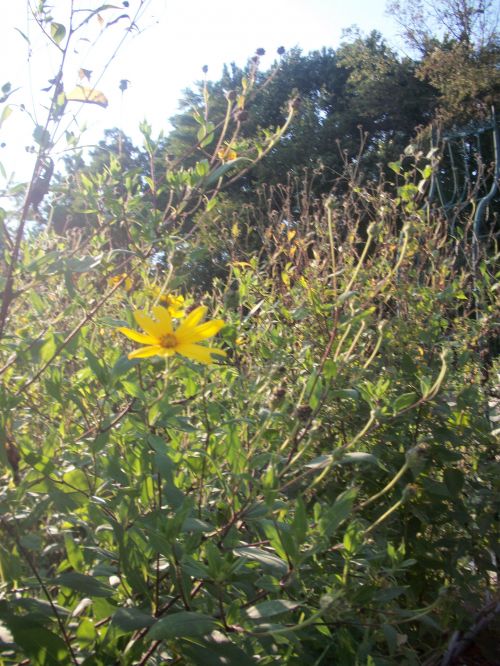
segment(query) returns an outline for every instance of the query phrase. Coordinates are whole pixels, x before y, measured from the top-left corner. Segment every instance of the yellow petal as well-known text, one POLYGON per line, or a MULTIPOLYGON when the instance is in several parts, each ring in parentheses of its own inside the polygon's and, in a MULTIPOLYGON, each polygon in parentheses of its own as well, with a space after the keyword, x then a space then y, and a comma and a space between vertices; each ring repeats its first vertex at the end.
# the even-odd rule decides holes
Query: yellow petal
POLYGON ((207 312, 207 308, 204 306, 199 306, 189 313, 185 320, 180 324, 176 331, 176 335, 182 337, 183 333, 187 330, 189 330, 197 326, 202 320, 207 312))
POLYGON ((185 331, 184 334, 179 335, 179 331, 176 332, 181 344, 195 343, 214 336, 224 327, 225 323, 223 320, 211 320, 200 325, 192 329, 185 331))
POLYGON ((145 330, 148 334, 153 336, 157 339, 161 338, 164 334, 169 332, 164 327, 160 322, 154 320, 141 311, 134 311, 134 317, 139 326, 145 330))
POLYGON ((159 353, 158 351, 158 355, 165 357, 168 357, 173 355, 177 352, 176 348, 169 348, 161 347, 159 353))
POLYGON ((173 332, 172 323, 172 319, 169 311, 167 308, 160 306, 153 306, 153 312, 155 316, 160 323, 162 328, 163 335, 167 334, 171 334, 173 332))
POLYGON ((164 350, 161 346, 157 345, 152 345, 154 346, 149 346, 137 349, 128 354, 128 359, 151 357, 149 356, 161 355, 164 350))
POLYGON ((176 351, 180 354, 190 359, 206 364, 213 363, 212 354, 218 354, 216 355, 226 356, 226 351, 219 349, 206 347, 195 344, 181 344, 176 347, 176 351))
POLYGON ((168 306, 168 310, 170 314, 172 317, 177 319, 181 318, 185 316, 185 310, 183 309, 179 309, 178 306, 168 306))
POLYGON ((121 328, 116 329, 131 339, 137 342, 148 345, 155 344, 158 342, 157 338, 152 336, 143 334, 132 329, 124 327, 119 327, 121 328))

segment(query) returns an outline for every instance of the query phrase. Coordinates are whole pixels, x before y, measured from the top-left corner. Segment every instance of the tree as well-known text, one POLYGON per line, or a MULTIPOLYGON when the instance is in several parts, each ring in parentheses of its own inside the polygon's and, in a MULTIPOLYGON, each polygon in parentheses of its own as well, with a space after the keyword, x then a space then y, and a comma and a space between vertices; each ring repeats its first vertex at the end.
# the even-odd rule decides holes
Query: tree
POLYGON ((498 26, 499 12, 494 0, 416 0, 391 0, 388 4, 388 10, 400 25, 402 35, 408 46, 418 52, 424 58, 437 44, 453 42, 464 43, 479 49, 485 47, 498 39, 498 26))
POLYGON ((425 0, 412 1, 404 0, 395 0, 389 4, 389 9, 399 22, 402 29, 402 34, 409 47, 420 54, 420 62, 417 73, 420 79, 428 82, 440 93, 440 118, 447 124, 461 125, 473 118, 488 114, 491 104, 500 105, 500 72, 498 68, 500 45, 498 29, 499 11, 493 0, 439 0, 432 2, 425 0))
MULTIPOLYGON (((275 73, 257 74, 259 81, 270 78, 247 107, 248 116, 242 127, 242 138, 259 131, 263 133, 283 122, 289 98, 299 95, 300 107, 287 133, 264 160, 230 193, 237 197, 260 183, 284 183, 290 173, 299 177, 305 168, 317 172, 316 193, 327 191, 334 180, 345 168, 346 152, 348 161, 361 161, 366 177, 378 178, 378 163, 397 158, 408 143, 417 125, 427 124, 432 117, 436 102, 436 90, 415 75, 417 63, 408 58, 401 59, 386 44, 382 36, 374 32, 365 38, 358 32, 351 32, 348 40, 336 50, 329 49, 303 54, 300 49, 293 49, 283 58, 275 73), (360 145, 364 148, 360 157, 360 145)), ((247 72, 233 67, 226 69, 220 82, 201 84, 198 91, 186 91, 181 104, 182 111, 171 120, 175 130, 167 137, 167 148, 177 155, 191 145, 198 126, 193 119, 193 108, 201 114, 204 103, 204 90, 211 96, 238 89, 247 72)), ((222 120, 222 107, 218 112, 222 120)))

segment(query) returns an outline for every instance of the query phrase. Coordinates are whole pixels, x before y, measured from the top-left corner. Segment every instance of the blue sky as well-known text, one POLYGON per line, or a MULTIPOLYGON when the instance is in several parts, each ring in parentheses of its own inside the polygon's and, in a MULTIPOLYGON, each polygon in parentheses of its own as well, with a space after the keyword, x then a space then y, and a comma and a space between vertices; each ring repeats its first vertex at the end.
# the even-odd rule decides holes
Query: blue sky
MULTIPOLYGON (((82 42, 77 53, 71 53, 66 68, 65 91, 79 83, 78 72, 80 67, 93 71, 92 84, 104 92, 109 101, 108 109, 86 104, 78 113, 78 122, 87 126, 84 143, 99 141, 105 128, 118 126, 138 141, 138 124, 145 118, 151 123, 155 132, 168 129, 168 119, 175 113, 181 91, 202 77, 201 66, 209 65, 208 78, 218 79, 224 63, 235 62, 242 66, 259 46, 269 53, 261 60, 264 70, 273 62, 278 45, 287 48, 298 46, 306 51, 339 45, 343 29, 356 24, 365 34, 374 29, 381 31, 393 47, 398 48, 397 25, 385 12, 387 0, 214 0, 146 0, 138 21, 140 31, 132 33, 98 81, 123 31, 124 21, 119 22, 98 39, 99 27, 95 22, 87 34, 88 42, 82 42), (130 80, 129 89, 122 95, 118 87, 120 79, 130 80)), ((41 123, 47 93, 40 92, 57 68, 58 54, 54 47, 49 48, 28 16, 26 0, 0 0, 10 6, 4 13, 0 31, 3 54, 0 64, 0 85, 7 81, 21 89, 9 101, 25 104, 27 110, 41 123), (31 57, 28 62, 28 44, 16 27, 31 39, 31 57)), ((0 152, 0 160, 8 172, 14 170, 21 179, 29 171, 24 146, 30 143, 33 120, 14 106, 14 111, 0 131, 0 141, 7 144, 0 152)), ((69 5, 68 0, 52 0, 54 19, 65 23, 64 9, 69 5)), ((75 0, 76 7, 99 7, 102 3, 95 0, 75 0)), ((122 10, 132 12, 139 7, 139 0, 129 0, 129 8, 122 10)))

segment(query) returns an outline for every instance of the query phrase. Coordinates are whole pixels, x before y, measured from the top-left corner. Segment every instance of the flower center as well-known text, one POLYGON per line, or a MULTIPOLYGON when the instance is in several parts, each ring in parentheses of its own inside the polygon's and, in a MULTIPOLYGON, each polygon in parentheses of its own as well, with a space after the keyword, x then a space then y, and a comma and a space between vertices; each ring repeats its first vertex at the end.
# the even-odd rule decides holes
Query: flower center
POLYGON ((160 338, 160 345, 165 348, 172 348, 176 347, 177 343, 177 340, 174 334, 166 334, 160 338))

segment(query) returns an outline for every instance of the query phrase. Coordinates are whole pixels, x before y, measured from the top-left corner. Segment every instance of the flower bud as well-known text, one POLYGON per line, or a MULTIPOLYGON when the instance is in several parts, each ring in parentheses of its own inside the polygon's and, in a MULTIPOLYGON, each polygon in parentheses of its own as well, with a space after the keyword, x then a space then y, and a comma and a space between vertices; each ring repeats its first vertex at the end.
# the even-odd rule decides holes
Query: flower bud
POLYGON ((403 491, 402 498, 404 502, 411 501, 416 495, 418 491, 418 486, 415 484, 408 484, 404 489, 403 491))
POLYGON ((410 468, 414 468, 420 466, 428 450, 428 445, 425 443, 421 443, 409 449, 406 453, 406 460, 410 468))

